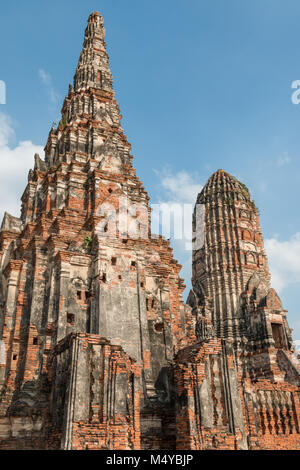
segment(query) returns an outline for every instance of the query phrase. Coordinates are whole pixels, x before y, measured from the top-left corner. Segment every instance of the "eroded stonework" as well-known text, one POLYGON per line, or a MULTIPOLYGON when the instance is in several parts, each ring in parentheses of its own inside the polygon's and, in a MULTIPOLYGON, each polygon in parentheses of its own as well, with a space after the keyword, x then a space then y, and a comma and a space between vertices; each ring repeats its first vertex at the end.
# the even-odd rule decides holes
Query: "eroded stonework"
POLYGON ((62 118, 57 128, 51 129, 45 151, 45 161, 35 154, 35 168, 28 173, 28 184, 22 197, 21 219, 5 214, 0 234, 0 449, 259 449, 300 448, 299 419, 299 370, 293 358, 292 337, 280 299, 271 286, 257 210, 246 187, 221 169, 212 176, 197 200, 202 209, 199 228, 195 208, 194 231, 200 230, 200 246, 195 245, 193 252, 193 286, 186 306, 181 295, 185 286, 179 275, 181 267, 174 258, 169 242, 151 233, 149 198, 134 171, 130 146, 120 124, 121 116, 114 94, 104 38, 105 34, 102 16, 95 12, 89 18, 82 50, 74 79, 62 108, 62 118))

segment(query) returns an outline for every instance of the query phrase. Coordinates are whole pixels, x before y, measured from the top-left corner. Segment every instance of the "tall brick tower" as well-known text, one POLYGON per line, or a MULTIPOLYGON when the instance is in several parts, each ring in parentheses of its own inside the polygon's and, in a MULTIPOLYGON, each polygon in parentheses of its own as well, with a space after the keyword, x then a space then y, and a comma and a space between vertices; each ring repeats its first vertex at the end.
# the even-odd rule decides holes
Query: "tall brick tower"
POLYGON ((179 351, 175 358, 175 373, 177 388, 185 399, 189 414, 184 408, 177 411, 178 448, 190 447, 194 449, 213 448, 234 449, 291 449, 300 447, 299 410, 299 388, 300 384, 299 363, 293 356, 292 336, 280 298, 270 285, 270 275, 260 225, 258 211, 246 186, 222 169, 212 175, 197 198, 193 221, 194 240, 192 289, 188 298, 196 323, 197 342, 192 350, 190 346, 179 351), (189 422, 190 432, 181 433, 179 429, 189 422))
POLYGON ((132 166, 131 148, 120 125, 121 115, 114 94, 106 49, 103 19, 98 12, 89 16, 82 50, 74 79, 62 108, 62 117, 57 129, 52 128, 45 149, 45 161, 36 154, 34 169, 29 172, 27 187, 22 197, 21 219, 5 214, 1 230, 1 317, 0 329, 1 347, 0 376, 0 436, 5 438, 2 447, 60 446, 65 449, 77 446, 84 448, 136 448, 140 447, 139 400, 145 405, 157 399, 156 381, 173 356, 186 332, 185 309, 182 298, 183 282, 179 277, 180 266, 173 258, 169 243, 160 237, 151 238, 149 198, 132 166))
POLYGON ((258 210, 246 186, 235 178, 222 170, 213 174, 197 198, 196 208, 194 218, 195 248, 193 252, 193 291, 190 297, 190 302, 211 321, 218 337, 233 339, 238 344, 243 339, 257 346, 268 346, 276 342, 289 349, 292 347, 292 338, 286 319, 286 311, 282 308, 280 299, 270 285, 270 276, 259 219, 258 210), (282 330, 272 322, 272 306, 282 326, 282 330))

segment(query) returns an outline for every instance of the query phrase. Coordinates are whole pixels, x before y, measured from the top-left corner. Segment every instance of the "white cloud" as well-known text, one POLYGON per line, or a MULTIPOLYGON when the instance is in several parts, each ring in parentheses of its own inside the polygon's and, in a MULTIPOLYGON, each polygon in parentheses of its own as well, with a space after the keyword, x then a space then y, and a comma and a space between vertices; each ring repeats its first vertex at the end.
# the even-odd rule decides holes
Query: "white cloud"
POLYGON ((32 143, 31 141, 21 141, 15 147, 11 147, 9 143, 14 134, 10 118, 3 113, 0 113, 0 164, 1 168, 0 179, 0 224, 5 210, 18 217, 20 214, 20 200, 27 183, 27 177, 29 169, 33 167, 34 157, 34 153, 39 153, 42 158, 44 157, 43 147, 32 143))
POLYGON ((160 188, 157 204, 153 205, 154 209, 152 216, 152 225, 154 232, 157 232, 159 224, 161 225, 161 233, 167 238, 173 237, 177 241, 177 245, 183 247, 180 249, 191 251, 192 227, 192 216, 197 197, 202 188, 197 174, 191 174, 185 171, 180 171, 174 174, 170 171, 163 171, 162 173, 156 172, 160 179, 160 188))
POLYGON ((199 182, 198 175, 196 174, 193 175, 184 170, 180 171, 173 175, 172 172, 166 170, 161 173, 156 171, 156 173, 160 176, 161 180, 161 187, 166 192, 166 196, 170 197, 171 201, 175 203, 175 202, 195 204, 197 196, 202 188, 199 182))
POLYGON ((283 152, 277 159, 277 166, 282 167, 289 164, 292 160, 288 152, 283 152))
POLYGON ((272 274, 272 286, 280 292, 286 287, 291 284, 300 283, 300 231, 286 241, 280 241, 276 238, 267 239, 265 242, 265 246, 269 261, 271 276, 272 274))
POLYGON ((160 180, 160 187, 157 198, 157 205, 152 213, 152 229, 154 233, 158 233, 158 226, 161 225, 160 233, 167 238, 172 238, 172 246, 174 249, 174 256, 183 266, 180 276, 184 278, 187 286, 186 295, 188 293, 191 286, 190 282, 192 274, 192 255, 191 251, 192 229, 192 216, 197 197, 202 189, 199 176, 195 173, 189 173, 186 171, 180 171, 176 173, 167 170, 162 172, 155 171, 160 180), (168 221, 171 220, 171 227, 168 221), (171 212, 171 219, 169 217, 171 212))
POLYGON ((50 100, 53 104, 57 104, 60 98, 59 94, 56 91, 53 85, 51 76, 42 69, 39 70, 39 75, 43 84, 46 86, 47 92, 49 96, 50 100))
POLYGON ((9 140, 14 136, 14 132, 11 126, 11 119, 6 115, 2 113, 0 113, 0 147, 2 147, 8 144, 9 140))

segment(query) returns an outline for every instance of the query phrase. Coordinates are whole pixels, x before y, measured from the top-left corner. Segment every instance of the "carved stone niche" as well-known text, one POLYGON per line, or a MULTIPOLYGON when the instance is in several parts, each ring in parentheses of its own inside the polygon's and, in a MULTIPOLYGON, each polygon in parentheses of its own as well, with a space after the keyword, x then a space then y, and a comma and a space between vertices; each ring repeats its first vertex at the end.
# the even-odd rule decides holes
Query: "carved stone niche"
POLYGON ((198 318, 196 324, 196 336, 199 342, 204 342, 208 341, 214 337, 215 333, 214 328, 211 322, 206 318, 202 316, 198 318))

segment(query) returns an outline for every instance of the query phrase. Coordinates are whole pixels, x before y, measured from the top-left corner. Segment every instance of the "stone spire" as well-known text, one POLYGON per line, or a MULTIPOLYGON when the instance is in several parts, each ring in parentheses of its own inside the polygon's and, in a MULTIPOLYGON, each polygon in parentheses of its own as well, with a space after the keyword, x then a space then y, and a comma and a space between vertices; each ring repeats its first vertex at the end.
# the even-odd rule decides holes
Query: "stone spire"
POLYGON ((112 93, 112 75, 109 68, 109 58, 106 51, 105 34, 104 22, 102 16, 97 12, 95 12, 90 15, 86 29, 83 47, 78 64, 74 79, 74 88, 76 92, 92 88, 105 91, 112 93))
POLYGON ((106 51, 104 22, 102 16, 97 12, 90 15, 85 32, 84 41, 74 79, 74 86, 70 85, 68 93, 64 101, 61 112, 62 117, 57 127, 51 129, 45 149, 45 162, 36 156, 34 170, 29 172, 28 185, 22 197, 22 223, 34 222, 44 211, 68 209, 81 211, 81 215, 86 220, 99 214, 101 200, 113 193, 113 185, 120 198, 127 198, 132 203, 141 203, 144 211, 150 219, 149 198, 132 166, 131 146, 120 124, 121 119, 120 110, 112 88, 112 76, 106 51), (104 185, 99 199, 98 195, 100 179, 104 185), (110 180, 114 177, 114 183, 110 180))
POLYGON ((97 159, 104 150, 103 145, 116 153, 118 145, 123 147, 123 163, 130 164, 129 152, 131 147, 124 135, 123 130, 120 124, 121 118, 119 105, 115 99, 113 88, 113 80, 109 65, 109 58, 106 50, 104 22, 102 16, 96 12, 90 15, 86 29, 83 46, 74 78, 74 86, 70 85, 68 94, 64 101, 61 112, 62 116, 57 128, 51 129, 45 151, 45 161, 48 168, 55 167, 62 162, 69 163, 73 161, 84 163, 91 159, 97 159))
MULTIPOLYGON (((45 163, 36 155, 34 169, 28 174, 28 184, 22 197, 22 222, 18 221, 20 232, 23 228, 29 240, 37 236, 40 243, 48 247, 43 253, 44 266, 47 272, 51 263, 58 265, 52 258, 60 255, 64 266, 62 276, 67 275, 64 294, 53 271, 52 287, 65 299, 65 304, 60 303, 55 313, 49 303, 48 319, 55 322, 55 331, 52 338, 53 345, 73 331, 100 335, 123 346, 127 354, 144 364, 145 388, 150 395, 154 394, 156 380, 161 363, 165 364, 171 353, 186 340, 186 332, 193 328, 184 324, 183 283, 179 277, 180 265, 174 260, 169 242, 160 237, 152 240, 150 236, 150 225, 151 210, 148 196, 132 165, 131 147, 120 125, 120 111, 112 89, 112 79, 105 48, 103 19, 99 13, 93 13, 89 18, 73 86, 70 86, 62 108, 62 117, 57 127, 51 129, 45 149, 45 163), (150 342, 154 335, 155 347, 150 353, 150 342)), ((29 250, 38 249, 33 240, 29 250)), ((5 226, 14 225, 11 221, 6 221, 5 226)), ((30 258, 35 261, 35 251, 30 258)))
POLYGON ((222 337, 236 337, 242 335, 242 324, 241 295, 246 289, 251 278, 255 275, 263 281, 260 287, 267 293, 270 288, 270 277, 267 258, 265 253, 258 211, 247 187, 232 176, 222 170, 218 170, 209 180, 198 197, 194 217, 194 233, 197 233, 196 240, 199 244, 194 246, 193 255, 193 290, 197 295, 202 306, 204 314, 211 319, 218 335, 222 337), (199 245, 201 241, 201 230, 203 243, 199 245))

